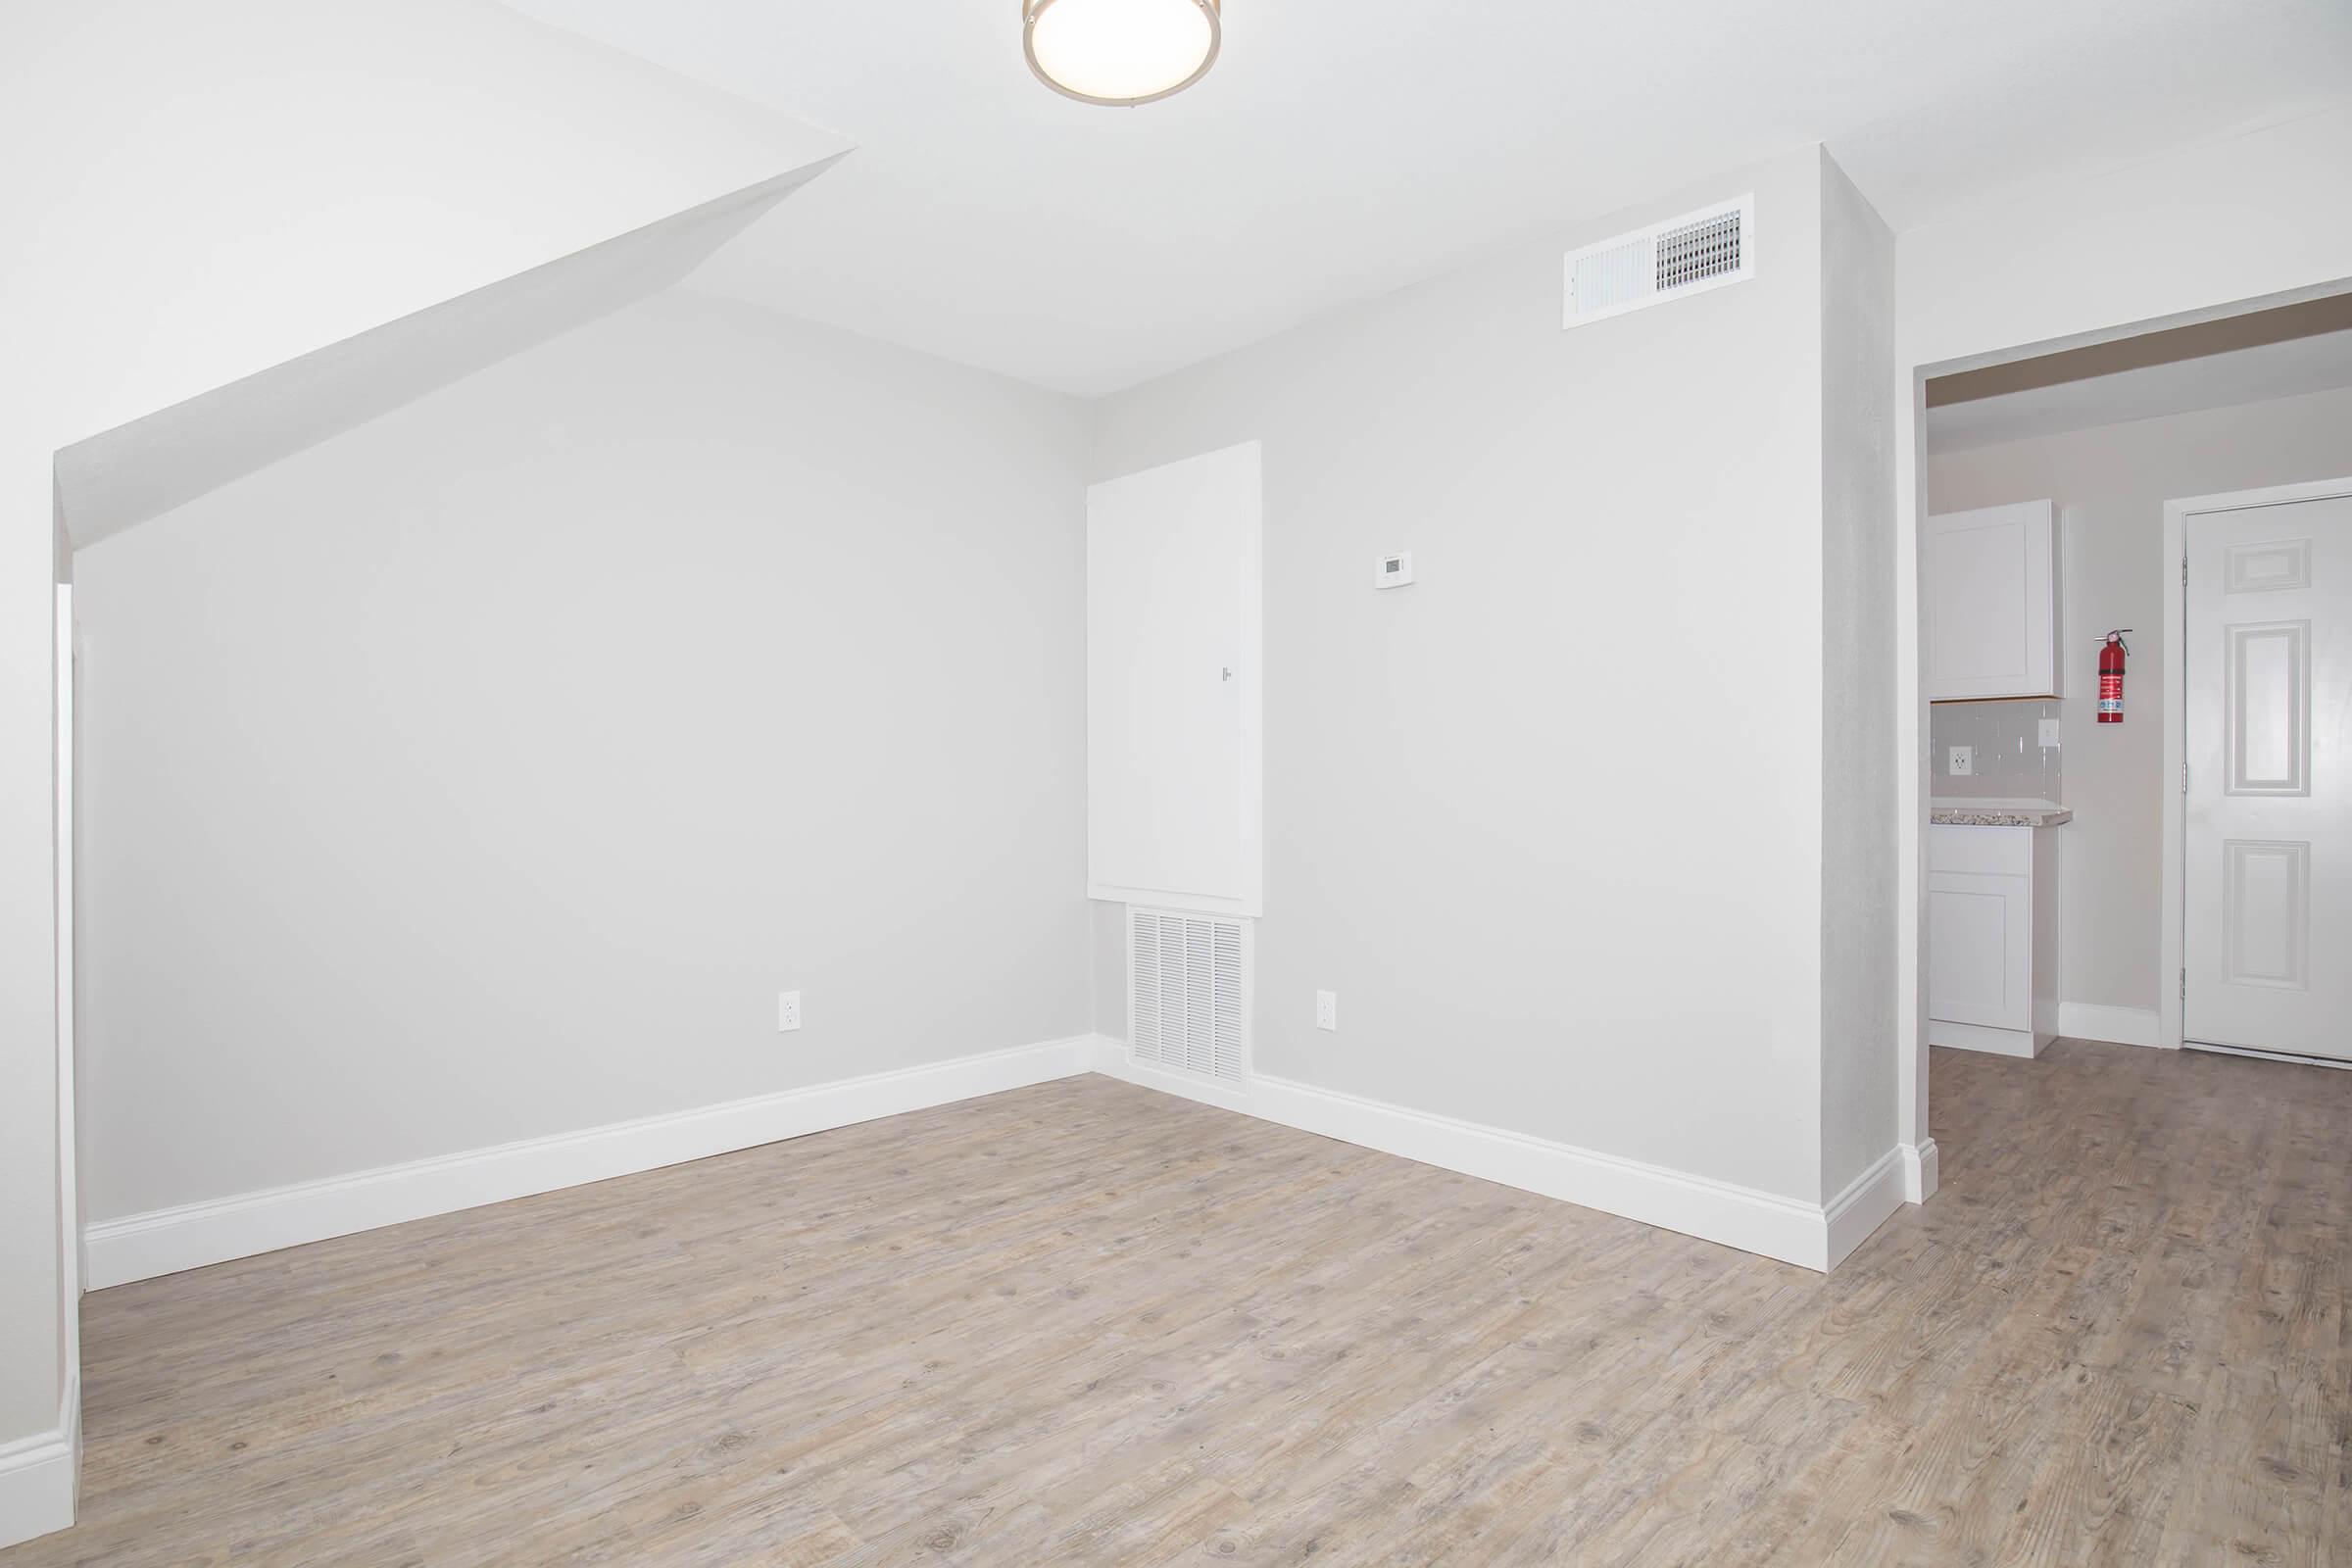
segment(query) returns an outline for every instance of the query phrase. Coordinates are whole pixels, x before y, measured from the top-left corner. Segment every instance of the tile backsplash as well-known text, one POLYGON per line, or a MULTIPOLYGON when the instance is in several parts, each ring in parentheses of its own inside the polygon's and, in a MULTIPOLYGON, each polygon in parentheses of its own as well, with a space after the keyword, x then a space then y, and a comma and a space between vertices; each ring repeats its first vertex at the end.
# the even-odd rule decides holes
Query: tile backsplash
POLYGON ((2062 705, 2056 700, 1937 703, 1930 706, 1932 795, 1938 797, 1985 797, 2037 798, 2063 803, 2062 750, 2038 745, 2039 720, 2059 718, 2062 705), (1973 774, 1961 777, 1950 776, 1949 747, 1962 744, 1973 748, 1973 774))

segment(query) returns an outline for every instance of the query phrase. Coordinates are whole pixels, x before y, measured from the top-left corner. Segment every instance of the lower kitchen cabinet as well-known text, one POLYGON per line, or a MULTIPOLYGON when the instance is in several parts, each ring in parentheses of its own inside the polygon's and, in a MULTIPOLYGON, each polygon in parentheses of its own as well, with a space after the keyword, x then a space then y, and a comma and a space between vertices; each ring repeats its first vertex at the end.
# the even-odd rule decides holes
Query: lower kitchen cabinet
POLYGON ((2057 826, 1931 824, 1928 831, 1928 1003, 1930 1043, 2027 1057, 2037 1056, 2055 1035, 2058 1006, 2061 829, 2057 826))

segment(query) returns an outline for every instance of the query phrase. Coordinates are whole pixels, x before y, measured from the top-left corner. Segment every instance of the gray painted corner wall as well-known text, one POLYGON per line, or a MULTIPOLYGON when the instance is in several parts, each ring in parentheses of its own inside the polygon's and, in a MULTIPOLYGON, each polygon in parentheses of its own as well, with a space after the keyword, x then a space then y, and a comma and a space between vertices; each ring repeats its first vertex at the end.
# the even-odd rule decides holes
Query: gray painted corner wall
POLYGON ((1896 905, 1893 668, 1894 515, 1894 243, 1891 231, 1828 154, 1822 156, 1823 507, 1822 818, 1822 1192, 1833 1198, 1898 1142, 1894 991, 1896 905))
POLYGON ((1083 852, 1083 405, 926 357, 672 292, 525 353, 80 554, 77 591, 84 633, 84 1149, 93 1220, 1085 1032, 1090 1020, 1083 852), (776 992, 805 991, 806 1029, 775 1031, 776 992))
MULTIPOLYGON (((2076 812, 2064 831, 2061 995, 2069 1003, 2156 1010, 2160 994, 2162 733, 2155 708, 2168 630, 2162 623, 2165 575, 2179 567, 2162 551, 2162 507, 2166 500, 2352 474, 2352 388, 2098 427, 1930 457, 1926 474, 1932 510, 1944 512, 2046 497, 2056 502, 2061 555, 2061 716, 2064 800, 2076 812), (2097 635, 2118 626, 2133 627, 2123 725, 2095 723, 2097 635)), ((2001 704, 1973 723, 2010 726, 2025 740, 2044 704, 2001 704)))
POLYGON ((1518 245, 1458 271, 1103 401, 1093 471, 1098 480, 1251 438, 1265 442, 1266 900, 1256 945, 1255 1061, 1259 1071, 1812 1200, 1820 1195, 1821 905, 1823 632, 1820 160, 1812 148, 1518 245), (1753 189, 1762 262, 1754 280, 1570 331, 1560 329, 1563 250, 1753 189), (1375 593, 1372 561, 1396 548, 1416 551, 1416 585, 1375 593), (1314 990, 1340 993, 1341 1030, 1312 1027, 1314 990))

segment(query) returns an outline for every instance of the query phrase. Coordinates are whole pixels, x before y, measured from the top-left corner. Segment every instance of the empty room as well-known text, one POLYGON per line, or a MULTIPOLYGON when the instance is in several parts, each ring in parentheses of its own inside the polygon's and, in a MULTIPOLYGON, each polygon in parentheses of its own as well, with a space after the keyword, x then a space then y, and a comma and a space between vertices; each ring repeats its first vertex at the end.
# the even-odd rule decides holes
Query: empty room
POLYGON ((2352 1562, 2352 10, 2312 0, 1462 6, 1391 0, 33 0, 0 24, 0 1568, 171 1564, 2218 1564, 2352 1562))

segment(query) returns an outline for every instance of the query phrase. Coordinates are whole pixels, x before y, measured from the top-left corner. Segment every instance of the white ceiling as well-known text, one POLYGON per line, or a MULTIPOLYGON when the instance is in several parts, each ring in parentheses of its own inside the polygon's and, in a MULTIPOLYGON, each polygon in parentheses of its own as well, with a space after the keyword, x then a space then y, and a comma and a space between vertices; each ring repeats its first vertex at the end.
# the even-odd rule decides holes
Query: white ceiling
POLYGON ((676 283, 723 243, 828 167, 820 159, 760 184, 671 216, 287 361, 62 448, 54 459, 59 511, 76 549, 113 536, 243 476, 388 413, 452 382, 676 283))
POLYGON ((1112 111, 1058 98, 1024 69, 1016 0, 510 0, 520 10, 849 135, 861 149, 710 262, 696 285, 1072 392, 1106 392, 1272 333, 1322 310, 1419 280, 1517 234, 1642 201, 1728 168, 1820 139, 1898 229, 1916 225, 1988 188, 2054 172, 2096 170, 2334 103, 2352 91, 2352 7, 2339 0, 1227 0, 1224 56, 1202 84, 1158 105, 1112 111))

